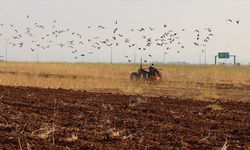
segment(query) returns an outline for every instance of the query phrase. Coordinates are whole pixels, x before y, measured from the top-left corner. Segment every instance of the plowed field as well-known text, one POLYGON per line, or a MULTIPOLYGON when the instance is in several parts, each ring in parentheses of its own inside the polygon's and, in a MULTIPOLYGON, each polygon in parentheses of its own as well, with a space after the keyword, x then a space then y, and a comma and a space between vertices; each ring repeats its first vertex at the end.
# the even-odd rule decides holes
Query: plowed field
POLYGON ((220 148, 227 142, 228 149, 250 149, 250 103, 237 101, 237 96, 234 101, 203 101, 183 99, 173 99, 166 97, 148 97, 137 95, 127 95, 111 93, 95 92, 78 91, 58 89, 48 89, 0 86, 0 149, 80 149, 185 149, 216 149, 220 148))

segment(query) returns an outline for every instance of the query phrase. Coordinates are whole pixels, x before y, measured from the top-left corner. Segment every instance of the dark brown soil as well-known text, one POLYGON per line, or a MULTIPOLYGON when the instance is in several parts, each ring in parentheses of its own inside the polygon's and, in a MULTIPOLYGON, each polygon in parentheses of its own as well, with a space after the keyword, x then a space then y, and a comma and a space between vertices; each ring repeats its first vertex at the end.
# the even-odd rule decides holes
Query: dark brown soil
POLYGON ((127 95, 107 93, 101 93, 56 89, 48 89, 17 87, 0 86, 0 149, 29 149, 98 149, 198 149, 217 149, 222 147, 227 140, 228 149, 246 149, 250 148, 250 103, 235 101, 205 101, 189 100, 171 99, 167 97, 145 97, 137 95, 127 95), (76 138, 71 138, 74 134, 76 138))

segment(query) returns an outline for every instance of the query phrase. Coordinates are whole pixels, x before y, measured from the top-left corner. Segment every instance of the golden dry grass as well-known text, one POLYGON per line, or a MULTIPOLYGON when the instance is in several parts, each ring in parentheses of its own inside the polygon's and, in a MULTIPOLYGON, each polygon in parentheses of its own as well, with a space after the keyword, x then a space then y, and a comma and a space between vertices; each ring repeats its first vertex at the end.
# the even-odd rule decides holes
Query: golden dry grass
MULTIPOLYGON (((176 97, 198 99, 217 99, 224 98, 228 99, 233 98, 236 94, 238 99, 247 101, 250 96, 247 86, 250 86, 250 70, 249 66, 230 66, 198 65, 157 65, 157 68, 160 68, 163 75, 163 80, 160 84, 154 85, 142 82, 134 83, 129 80, 130 73, 137 70, 139 66, 138 64, 81 64, 59 63, 22 63, 12 62, 4 63, 0 63, 0 85, 28 86, 49 88, 56 88, 77 89, 95 91, 101 91, 122 92, 130 94, 137 93, 155 95, 164 95, 176 97), (38 75, 42 73, 46 74, 67 75, 73 75, 78 77, 76 78, 57 78, 53 77, 45 78, 38 75), (5 72, 17 72, 17 74, 3 73, 5 72), (219 88, 221 84, 227 84, 222 87, 224 88, 219 88), (26 75, 25 73, 29 73, 31 75, 26 75)), ((148 67, 148 65, 144 65, 144 67, 148 67)))

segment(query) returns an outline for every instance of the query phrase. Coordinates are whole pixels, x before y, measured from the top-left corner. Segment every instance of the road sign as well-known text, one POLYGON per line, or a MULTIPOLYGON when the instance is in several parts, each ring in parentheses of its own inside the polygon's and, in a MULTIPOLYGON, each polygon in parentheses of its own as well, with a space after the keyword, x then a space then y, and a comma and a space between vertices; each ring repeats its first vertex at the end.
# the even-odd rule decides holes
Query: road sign
POLYGON ((219 52, 218 54, 218 58, 225 59, 229 59, 229 56, 230 58, 229 52, 219 52))

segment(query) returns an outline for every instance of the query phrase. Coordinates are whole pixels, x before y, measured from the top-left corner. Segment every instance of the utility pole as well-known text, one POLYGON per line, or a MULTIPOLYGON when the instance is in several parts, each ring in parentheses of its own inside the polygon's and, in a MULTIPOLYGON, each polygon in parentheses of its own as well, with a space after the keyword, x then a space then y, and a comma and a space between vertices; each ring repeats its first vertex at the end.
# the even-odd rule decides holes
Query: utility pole
POLYGON ((164 51, 163 55, 164 57, 164 64, 166 64, 166 56, 167 52, 164 51))
POLYGON ((37 48, 36 53, 36 60, 38 64, 39 61, 39 52, 37 48))
POLYGON ((5 55, 6 63, 8 60, 8 50, 7 52, 8 45, 8 41, 6 40, 5 55))
POLYGON ((205 66, 207 63, 207 44, 205 44, 205 66))
POLYGON ((136 62, 136 55, 135 46, 134 49, 134 65, 136 62))
POLYGON ((8 45, 9 43, 8 42, 9 38, 5 39, 7 38, 4 38, 6 46, 5 44, 5 60, 7 63, 8 59, 8 45))
POLYGON ((112 49, 113 46, 111 44, 111 58, 110 59, 112 65, 113 62, 113 47, 112 49))

